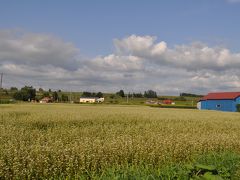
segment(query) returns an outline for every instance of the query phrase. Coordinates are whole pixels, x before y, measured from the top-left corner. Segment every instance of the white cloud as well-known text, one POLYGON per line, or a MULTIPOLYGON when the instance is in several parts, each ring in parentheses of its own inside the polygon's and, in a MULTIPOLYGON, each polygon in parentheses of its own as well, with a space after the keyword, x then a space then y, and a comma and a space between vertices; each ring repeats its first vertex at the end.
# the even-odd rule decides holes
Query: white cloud
POLYGON ((114 44, 116 49, 119 54, 128 54, 135 55, 141 57, 155 55, 160 55, 165 52, 166 48, 167 48, 167 44, 164 42, 163 41, 158 43, 159 44, 154 44, 157 39, 156 37, 148 36, 140 36, 132 35, 130 36, 125 38, 121 40, 117 39, 114 40, 114 44))
POLYGON ((234 3, 240 3, 240 0, 227 0, 227 2, 234 3))
POLYGON ((168 48, 166 42, 162 41, 158 43, 155 43, 156 39, 157 38, 148 36, 142 37, 133 35, 129 37, 122 40, 115 40, 115 44, 117 51, 123 53, 141 57, 160 65, 165 65, 174 66, 178 68, 183 68, 189 70, 195 70, 208 69, 215 70, 233 68, 240 68, 240 53, 231 53, 229 49, 218 47, 209 47, 205 44, 197 42, 198 43, 187 44, 181 45, 177 45, 173 48, 168 48), (143 43, 143 48, 137 47, 142 45, 143 43))
POLYGON ((0 31, 0 62, 10 62, 18 64, 35 65, 35 66, 42 65, 51 65, 64 68, 71 69, 75 69, 77 62, 76 58, 79 53, 77 48, 71 43, 65 42, 59 38, 50 35, 42 34, 38 34, 15 31, 0 31))
POLYGON ((131 35, 122 39, 115 39, 114 43, 116 50, 110 54, 105 56, 100 55, 94 58, 83 59, 78 48, 75 47, 72 43, 66 42, 57 37, 49 35, 6 30, 0 32, 0 72, 5 72, 4 83, 5 86, 22 86, 26 84, 40 87, 71 90, 107 91, 114 92, 120 89, 137 92, 149 89, 153 89, 162 94, 177 94, 181 92, 206 93, 209 91, 220 90, 228 91, 239 90, 240 86, 240 74, 239 70, 240 66, 240 53, 233 53, 229 49, 216 46, 212 48, 206 44, 197 42, 189 44, 176 45, 172 48, 168 47, 166 41, 158 41, 156 37, 131 35))

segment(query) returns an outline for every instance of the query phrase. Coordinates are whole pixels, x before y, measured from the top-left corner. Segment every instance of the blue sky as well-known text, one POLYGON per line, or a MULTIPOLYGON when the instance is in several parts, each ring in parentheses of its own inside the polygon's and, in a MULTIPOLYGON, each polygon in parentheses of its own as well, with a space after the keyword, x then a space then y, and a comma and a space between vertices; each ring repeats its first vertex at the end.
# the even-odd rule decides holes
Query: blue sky
POLYGON ((177 94, 184 91, 195 93, 206 93, 210 91, 235 91, 240 89, 238 70, 240 66, 240 21, 240 0, 131 0, 50 0, 0 0, 0 71, 6 74, 5 86, 9 87, 13 85, 18 86, 25 84, 55 89, 62 88, 69 90, 115 91, 120 88, 129 91, 142 91, 148 88, 163 94, 177 94), (69 82, 62 85, 63 80, 69 82))
POLYGON ((132 34, 143 35, 151 35, 156 36, 172 45, 195 41, 201 41, 213 44, 222 44, 236 51, 240 45, 239 33, 240 31, 240 3, 231 3, 226 0, 153 0, 148 1, 146 0, 141 1, 137 0, 103 0, 99 1, 95 0, 72 0, 68 1, 64 0, 43 0, 39 1, 33 0, 1 0, 0 13, 0 28, 21 28, 31 32, 50 33, 60 37, 67 41, 71 41, 85 53, 89 55, 107 54, 112 51, 112 40, 115 38, 121 38, 132 34))

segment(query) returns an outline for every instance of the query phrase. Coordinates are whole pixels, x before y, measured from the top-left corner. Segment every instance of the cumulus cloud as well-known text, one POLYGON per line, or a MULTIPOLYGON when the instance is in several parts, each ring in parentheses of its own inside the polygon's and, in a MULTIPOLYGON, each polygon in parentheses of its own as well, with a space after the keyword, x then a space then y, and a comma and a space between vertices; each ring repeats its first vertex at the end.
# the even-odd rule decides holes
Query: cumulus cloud
POLYGON ((165 52, 166 48, 167 50, 167 45, 164 41, 157 43, 154 42, 158 39, 156 37, 148 36, 140 36, 132 35, 128 37, 121 40, 117 39, 114 40, 114 44, 116 49, 118 53, 123 54, 130 54, 135 55, 140 57, 144 57, 160 55, 165 52))
POLYGON ((23 32, 24 31, 0 30, 0 71, 6 74, 4 80, 4 85, 9 87, 14 86, 32 85, 36 87, 42 86, 46 88, 72 90, 81 91, 85 90, 92 91, 101 91, 114 92, 120 89, 137 92, 152 89, 162 94, 177 94, 181 92, 204 93, 215 90, 224 91, 239 91, 240 85, 240 53, 234 53, 229 49, 217 46, 211 47, 204 43, 196 42, 189 44, 176 45, 170 48, 165 41, 158 41, 157 37, 151 36, 141 36, 133 35, 120 39, 114 39, 115 51, 105 56, 101 55, 93 58, 84 58, 77 47, 72 44, 52 35, 23 32))
POLYGON ((147 60, 159 65, 165 65, 174 66, 179 68, 183 68, 189 70, 198 70, 205 69, 218 70, 232 68, 240 68, 240 53, 231 53, 229 49, 218 47, 210 47, 203 43, 197 42, 190 44, 177 45, 172 49, 167 47, 167 43, 163 41, 157 43, 155 37, 146 36, 142 37, 132 35, 132 36, 125 38, 121 40, 115 40, 115 46, 118 52, 125 54, 129 54, 147 59, 147 60))
POLYGON ((77 48, 71 43, 65 42, 59 38, 49 35, 44 34, 40 34, 28 33, 20 31, 10 31, 4 30, 6 31, 0 31, 0 62, 4 63, 8 63, 23 64, 32 66, 45 65, 51 65, 68 69, 75 69, 77 62, 77 57, 79 53, 77 48))

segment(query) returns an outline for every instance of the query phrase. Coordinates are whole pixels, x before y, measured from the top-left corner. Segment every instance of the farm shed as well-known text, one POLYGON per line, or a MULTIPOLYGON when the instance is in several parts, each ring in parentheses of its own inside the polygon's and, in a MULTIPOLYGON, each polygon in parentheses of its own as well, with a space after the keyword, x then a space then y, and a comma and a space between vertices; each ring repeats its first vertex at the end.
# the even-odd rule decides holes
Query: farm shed
POLYGON ((80 99, 80 103, 97 103, 95 102, 99 103, 104 102, 104 98, 92 97, 81 97, 80 99))
POLYGON ((163 104, 172 104, 174 102, 172 100, 168 99, 167 100, 163 100, 163 104))
POLYGON ((45 97, 43 98, 38 102, 43 103, 49 103, 53 102, 53 99, 49 97, 45 97))
POLYGON ((240 104, 240 92, 217 92, 215 93, 210 93, 202 98, 198 103, 198 109, 214 110, 225 111, 236 112, 237 110, 236 104, 240 104))

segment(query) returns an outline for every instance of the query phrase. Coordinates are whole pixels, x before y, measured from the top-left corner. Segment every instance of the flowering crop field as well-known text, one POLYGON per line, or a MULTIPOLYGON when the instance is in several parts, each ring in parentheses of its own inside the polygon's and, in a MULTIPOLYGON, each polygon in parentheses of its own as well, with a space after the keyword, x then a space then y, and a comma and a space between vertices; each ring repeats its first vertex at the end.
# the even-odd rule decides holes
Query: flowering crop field
MULTIPOLYGON (((194 162, 195 158, 207 154, 213 153, 217 155, 230 152, 238 155, 240 152, 240 114, 222 112, 179 109, 168 109, 152 108, 144 106, 92 105, 57 104, 17 104, 13 105, 0 105, 0 179, 108 179, 152 179, 162 177, 169 179, 176 177, 175 171, 177 167, 172 165, 194 162), (166 170, 166 167, 174 167, 175 170, 166 170)), ((215 160, 221 163, 225 162, 222 155, 215 160)))

